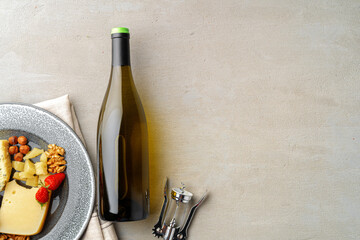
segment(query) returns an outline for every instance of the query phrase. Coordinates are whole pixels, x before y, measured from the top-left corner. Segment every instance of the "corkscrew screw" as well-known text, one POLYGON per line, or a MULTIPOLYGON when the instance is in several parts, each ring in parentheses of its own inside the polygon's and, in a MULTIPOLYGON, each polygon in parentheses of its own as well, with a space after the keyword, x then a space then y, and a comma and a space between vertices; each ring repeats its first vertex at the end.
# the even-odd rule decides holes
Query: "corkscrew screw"
POLYGON ((195 213, 197 209, 205 200, 207 195, 207 190, 204 194, 196 204, 188 211, 189 203, 192 198, 193 194, 190 192, 185 190, 185 184, 180 188, 172 188, 171 195, 171 200, 168 204, 168 198, 167 194, 168 190, 168 179, 166 178, 164 189, 164 199, 162 207, 158 221, 154 226, 153 231, 153 235, 159 238, 161 237, 165 240, 186 240, 188 234, 188 230, 195 213))

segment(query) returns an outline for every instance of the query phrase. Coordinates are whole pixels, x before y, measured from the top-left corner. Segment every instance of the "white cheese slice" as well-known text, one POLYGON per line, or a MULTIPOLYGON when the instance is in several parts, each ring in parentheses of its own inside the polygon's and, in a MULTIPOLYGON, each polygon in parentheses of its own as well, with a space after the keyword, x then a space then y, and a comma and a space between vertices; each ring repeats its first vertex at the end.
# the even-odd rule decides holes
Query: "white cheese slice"
MULTIPOLYGON (((34 235, 38 233, 42 230, 46 217, 49 205, 49 202, 41 206, 34 197, 38 189, 34 187, 30 189, 23 187, 18 184, 13 180, 6 185, 5 192, 3 197, 2 204, 0 210, 0 232, 2 233, 22 235, 34 235)), ((49 198, 50 200, 51 194, 51 190, 49 198)))
POLYGON ((0 140, 0 191, 3 191, 7 182, 9 181, 12 169, 12 166, 10 156, 8 150, 9 146, 9 142, 6 140, 0 140))

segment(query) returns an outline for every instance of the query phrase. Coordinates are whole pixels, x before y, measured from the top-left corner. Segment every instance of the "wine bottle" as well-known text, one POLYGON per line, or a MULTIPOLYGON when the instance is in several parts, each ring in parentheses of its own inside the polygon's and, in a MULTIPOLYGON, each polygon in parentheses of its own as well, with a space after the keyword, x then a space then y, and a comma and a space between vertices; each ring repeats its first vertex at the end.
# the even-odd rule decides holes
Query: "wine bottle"
POLYGON ((110 78, 99 116, 97 134, 98 183, 97 182, 98 194, 98 208, 101 219, 115 222, 132 221, 146 219, 149 213, 149 177, 148 144, 147 125, 144 111, 133 80, 130 64, 130 50, 129 39, 130 37, 128 28, 113 28, 111 32, 112 44, 112 65, 110 78))

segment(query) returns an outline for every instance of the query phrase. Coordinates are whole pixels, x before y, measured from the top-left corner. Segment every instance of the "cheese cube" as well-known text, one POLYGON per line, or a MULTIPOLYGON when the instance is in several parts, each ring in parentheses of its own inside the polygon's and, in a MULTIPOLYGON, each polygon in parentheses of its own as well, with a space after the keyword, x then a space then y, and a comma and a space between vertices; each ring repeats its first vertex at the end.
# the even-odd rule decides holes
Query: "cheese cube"
POLYGON ((43 153, 44 153, 44 150, 42 149, 34 148, 24 156, 25 161, 27 159, 29 159, 34 158, 38 156, 43 153))
POLYGON ((36 172, 35 166, 33 162, 31 160, 27 159, 26 161, 25 159, 24 172, 34 175, 36 172))
POLYGON ((35 176, 32 174, 27 173, 29 172, 19 172, 19 177, 25 180, 26 179, 34 178, 35 176))
POLYGON ((36 162, 35 165, 36 175, 47 175, 48 173, 47 168, 47 164, 43 162, 36 162))
POLYGON ((23 162, 16 161, 12 161, 12 167, 17 171, 23 171, 24 169, 24 167, 25 163, 23 162))
POLYGON ((13 179, 20 180, 27 180, 22 178, 21 178, 19 173, 21 172, 15 172, 13 176, 13 179))
POLYGON ((38 181, 38 176, 36 176, 32 178, 28 178, 26 181, 26 185, 34 187, 38 187, 39 186, 38 181))
POLYGON ((40 157, 40 161, 45 163, 46 165, 47 161, 47 157, 45 152, 43 153, 42 153, 40 157))

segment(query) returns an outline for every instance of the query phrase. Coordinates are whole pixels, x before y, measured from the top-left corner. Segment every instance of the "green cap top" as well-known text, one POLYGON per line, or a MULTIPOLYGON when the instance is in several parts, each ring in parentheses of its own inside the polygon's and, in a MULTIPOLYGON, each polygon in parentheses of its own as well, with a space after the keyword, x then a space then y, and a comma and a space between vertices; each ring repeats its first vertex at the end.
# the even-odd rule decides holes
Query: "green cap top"
POLYGON ((115 27, 117 28, 112 28, 111 33, 111 34, 120 33, 129 33, 129 29, 124 27, 115 27))

